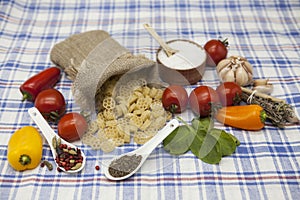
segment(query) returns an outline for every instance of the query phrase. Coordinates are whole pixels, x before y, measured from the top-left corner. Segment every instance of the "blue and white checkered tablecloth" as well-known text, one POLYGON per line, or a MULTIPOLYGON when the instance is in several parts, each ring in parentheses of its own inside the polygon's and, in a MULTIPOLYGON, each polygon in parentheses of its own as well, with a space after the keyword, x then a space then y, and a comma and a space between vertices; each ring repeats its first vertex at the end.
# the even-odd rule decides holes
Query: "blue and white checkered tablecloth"
MULTIPOLYGON (((235 153, 231 156, 223 158, 219 165, 211 165, 201 162, 191 152, 174 158, 158 147, 144 166, 136 175, 124 181, 116 182, 107 180, 101 170, 95 170, 95 166, 102 164, 101 155, 89 153, 89 147, 76 142, 88 155, 86 168, 79 174, 65 174, 39 167, 31 171, 16 172, 9 166, 6 155, 8 141, 13 132, 26 125, 36 126, 26 111, 34 105, 29 102, 22 102, 19 87, 25 80, 44 69, 54 65, 50 60, 49 54, 53 45, 76 33, 99 29, 106 31, 121 44, 135 54, 144 54, 149 58, 154 60, 158 45, 143 28, 144 23, 150 23, 164 39, 187 38, 204 45, 207 40, 221 36, 229 38, 230 44, 229 55, 240 55, 246 57, 254 68, 254 78, 268 78, 274 86, 273 96, 283 99, 293 106, 298 117, 300 112, 300 0, 281 1, 223 0, 166 0, 123 0, 86 0, 0 0, 0 169, 0 199, 177 199, 300 199, 300 125, 295 125, 280 129, 268 125, 263 130, 255 132, 238 130, 228 127, 218 126, 234 135, 242 142, 235 153)), ((56 88, 62 92, 68 104, 67 111, 80 111, 73 98, 70 89, 72 83, 64 73, 56 88)), ((207 84, 214 88, 220 83, 214 68, 207 68, 204 77, 198 84, 207 84)), ((43 144, 43 158, 54 164, 48 144, 43 144)), ((192 115, 184 114, 187 120, 191 120, 192 115)))

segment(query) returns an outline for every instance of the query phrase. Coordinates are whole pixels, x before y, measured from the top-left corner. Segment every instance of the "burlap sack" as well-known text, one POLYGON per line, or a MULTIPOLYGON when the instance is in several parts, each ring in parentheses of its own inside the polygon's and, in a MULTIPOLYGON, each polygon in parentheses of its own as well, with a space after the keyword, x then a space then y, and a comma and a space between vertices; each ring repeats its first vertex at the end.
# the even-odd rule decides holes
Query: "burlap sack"
POLYGON ((102 84, 110 77, 116 75, 123 74, 133 69, 141 69, 148 68, 149 71, 142 72, 147 76, 151 72, 153 80, 158 78, 155 67, 152 67, 155 63, 142 55, 133 55, 116 41, 110 37, 110 36, 107 32, 100 30, 96 30, 73 35, 54 46, 51 51, 50 56, 52 62, 63 69, 69 78, 73 81, 72 88, 72 92, 76 103, 80 106, 82 110, 91 114, 95 113, 95 96, 101 89, 102 84))

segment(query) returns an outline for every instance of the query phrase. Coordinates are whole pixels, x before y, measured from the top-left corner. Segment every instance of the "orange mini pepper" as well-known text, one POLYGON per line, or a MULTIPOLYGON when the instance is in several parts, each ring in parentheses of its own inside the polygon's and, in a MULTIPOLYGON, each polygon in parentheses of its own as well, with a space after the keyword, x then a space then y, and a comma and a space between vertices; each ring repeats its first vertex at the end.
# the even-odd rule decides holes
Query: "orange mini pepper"
POLYGON ((245 130, 253 130, 253 131, 262 129, 263 128, 265 124, 264 124, 267 117, 266 113, 262 107, 258 105, 253 104, 251 105, 247 105, 233 106, 223 107, 216 112, 215 116, 216 120, 223 124, 233 127, 245 130))

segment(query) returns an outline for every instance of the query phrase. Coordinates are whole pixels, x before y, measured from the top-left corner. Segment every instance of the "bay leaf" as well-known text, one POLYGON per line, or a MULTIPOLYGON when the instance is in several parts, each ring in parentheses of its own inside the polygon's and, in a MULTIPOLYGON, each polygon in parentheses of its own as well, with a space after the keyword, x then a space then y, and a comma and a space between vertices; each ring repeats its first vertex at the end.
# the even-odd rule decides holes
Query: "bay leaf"
POLYGON ((186 153, 189 149, 189 148, 193 141, 195 136, 191 133, 191 129, 185 125, 177 127, 169 136, 168 136, 164 139, 163 144, 164 149, 169 152, 169 153, 174 155, 178 155, 186 153))

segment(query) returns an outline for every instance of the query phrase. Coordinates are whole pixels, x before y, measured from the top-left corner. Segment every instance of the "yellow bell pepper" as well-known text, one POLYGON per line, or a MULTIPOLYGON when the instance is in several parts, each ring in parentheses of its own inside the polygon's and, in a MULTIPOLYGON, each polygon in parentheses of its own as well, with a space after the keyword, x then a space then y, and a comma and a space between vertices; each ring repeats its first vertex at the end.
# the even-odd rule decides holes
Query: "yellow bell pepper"
POLYGON ((16 131, 11 137, 8 144, 7 158, 9 163, 15 170, 19 171, 23 171, 28 169, 32 169, 36 168, 39 164, 42 158, 42 148, 43 142, 42 138, 37 129, 31 126, 26 126, 16 131))

